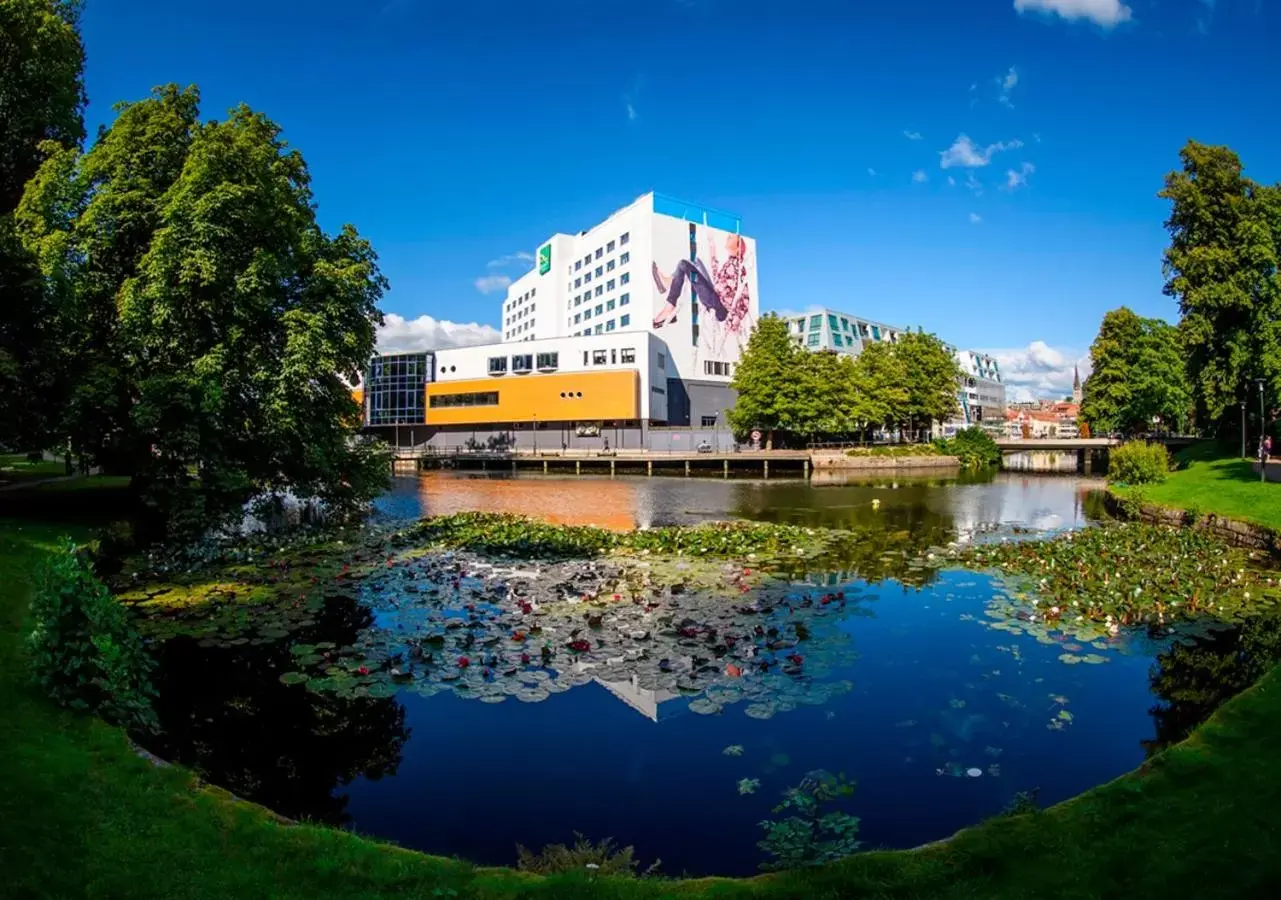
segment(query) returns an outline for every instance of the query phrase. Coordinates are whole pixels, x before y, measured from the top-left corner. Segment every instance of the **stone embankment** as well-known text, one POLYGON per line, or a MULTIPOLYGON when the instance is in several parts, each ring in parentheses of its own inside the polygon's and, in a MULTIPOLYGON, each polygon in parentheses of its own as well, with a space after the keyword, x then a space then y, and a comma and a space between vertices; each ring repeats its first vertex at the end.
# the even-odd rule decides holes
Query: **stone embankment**
POLYGON ((814 471, 829 470, 848 470, 955 469, 960 467, 960 460, 954 456, 926 455, 913 456, 865 455, 851 456, 842 450, 814 451, 810 457, 814 471))
POLYGON ((1108 511, 1119 518, 1136 518, 1152 524, 1191 527, 1206 531, 1230 544, 1266 552, 1281 559, 1281 533, 1264 526, 1214 514, 1196 514, 1185 510, 1148 503, 1142 504, 1137 513, 1112 491, 1108 491, 1105 502, 1108 511))

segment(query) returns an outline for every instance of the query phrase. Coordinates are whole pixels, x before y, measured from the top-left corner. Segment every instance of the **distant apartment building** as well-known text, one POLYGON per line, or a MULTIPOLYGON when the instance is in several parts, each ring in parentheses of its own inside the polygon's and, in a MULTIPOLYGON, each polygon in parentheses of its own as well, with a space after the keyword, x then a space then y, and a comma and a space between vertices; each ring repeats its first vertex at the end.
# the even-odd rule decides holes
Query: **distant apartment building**
MULTIPOLYGON (((894 343, 909 329, 826 308, 811 311, 802 316, 791 316, 786 319, 790 336, 797 345, 812 351, 828 350, 857 356, 868 344, 880 342, 894 343)), ((958 390, 958 415, 942 427, 943 434, 950 434, 961 428, 987 423, 997 430, 1003 426, 1006 398, 998 361, 990 355, 973 350, 961 350, 947 344, 962 371, 964 379, 958 390)))
POLYGON ((439 446, 533 446, 544 431, 543 446, 642 446, 644 431, 651 425, 716 427, 734 401, 730 380, 759 313, 755 240, 743 234, 739 216, 651 192, 577 234, 555 234, 538 247, 532 268, 510 285, 501 306, 501 343, 375 358, 370 365, 363 391, 367 427, 410 426, 408 441, 439 446))

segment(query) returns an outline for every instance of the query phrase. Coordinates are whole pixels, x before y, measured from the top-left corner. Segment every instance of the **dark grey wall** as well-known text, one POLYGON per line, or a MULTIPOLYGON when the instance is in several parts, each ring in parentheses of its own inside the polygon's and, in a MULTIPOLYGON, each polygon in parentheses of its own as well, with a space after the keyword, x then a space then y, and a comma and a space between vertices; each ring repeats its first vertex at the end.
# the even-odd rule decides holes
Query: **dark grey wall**
POLYGON ((737 394, 727 385, 722 383, 687 381, 685 386, 689 404, 688 421, 680 423, 702 428, 702 417, 719 417, 717 423, 720 428, 728 428, 728 423, 723 412, 733 407, 737 394))

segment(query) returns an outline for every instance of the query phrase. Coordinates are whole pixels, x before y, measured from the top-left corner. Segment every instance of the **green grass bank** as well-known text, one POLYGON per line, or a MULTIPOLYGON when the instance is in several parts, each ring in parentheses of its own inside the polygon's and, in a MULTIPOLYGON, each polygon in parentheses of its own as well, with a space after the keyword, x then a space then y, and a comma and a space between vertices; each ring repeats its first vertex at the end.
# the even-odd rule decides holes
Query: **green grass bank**
MULTIPOLYGON (((1208 442, 1186 448, 1174 457, 1180 468, 1170 474, 1164 483, 1142 486, 1141 493, 1144 501, 1162 506, 1233 518, 1281 531, 1281 483, 1261 483, 1251 461, 1232 456, 1224 456, 1220 446, 1208 442)), ((1134 488, 1112 488, 1120 496, 1134 493, 1134 488)))
POLYGON ((1281 668, 1229 703, 1191 737, 1133 773, 1042 813, 991 820, 957 835, 952 841, 917 851, 867 853, 821 869, 741 880, 593 879, 587 873, 544 878, 417 854, 330 829, 278 823, 266 810, 199 785, 191 773, 177 767, 156 767, 136 755, 123 733, 98 721, 59 710, 27 687, 20 638, 32 572, 62 533, 84 536, 87 531, 54 523, 0 518, 0 702, 0 895, 5 897, 288 898, 480 897, 485 898, 803 898, 1254 897, 1274 895, 1281 880, 1281 775, 1274 750, 1281 742, 1281 668))

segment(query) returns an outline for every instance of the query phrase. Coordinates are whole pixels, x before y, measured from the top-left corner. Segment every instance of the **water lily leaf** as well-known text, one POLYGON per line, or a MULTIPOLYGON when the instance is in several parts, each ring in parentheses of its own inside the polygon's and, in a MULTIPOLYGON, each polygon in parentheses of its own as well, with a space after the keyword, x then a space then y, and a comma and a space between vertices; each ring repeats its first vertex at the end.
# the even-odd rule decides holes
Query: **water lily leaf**
POLYGON ((284 673, 280 676, 279 680, 283 683, 287 685, 299 684, 308 681, 308 677, 305 673, 297 671, 292 671, 284 673))

